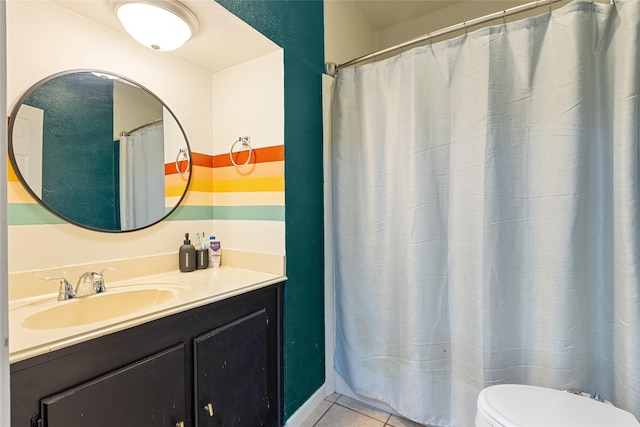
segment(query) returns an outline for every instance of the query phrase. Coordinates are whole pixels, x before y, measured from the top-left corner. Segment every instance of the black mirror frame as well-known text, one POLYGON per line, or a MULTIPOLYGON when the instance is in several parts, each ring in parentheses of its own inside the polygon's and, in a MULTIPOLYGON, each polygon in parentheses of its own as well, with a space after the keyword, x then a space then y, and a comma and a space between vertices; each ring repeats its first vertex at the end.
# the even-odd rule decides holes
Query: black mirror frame
POLYGON ((45 78, 39 81, 26 90, 14 106, 9 117, 8 130, 8 155, 13 169, 19 181, 32 198, 37 201, 39 205, 55 216, 66 222, 84 229, 98 232, 111 233, 124 233, 138 231, 148 228, 161 222, 173 214, 183 201, 189 189, 191 183, 193 167, 192 153, 188 139, 183 127, 171 109, 154 93, 142 85, 128 78, 113 72, 95 69, 74 69, 56 73, 45 78), (112 230, 92 227, 70 219, 58 212, 41 199, 30 187, 19 169, 14 155, 13 144, 13 131, 16 115, 26 99, 30 95, 32 91, 44 84, 58 77, 78 73, 100 73, 110 75, 134 85, 145 91, 154 98, 169 112, 176 122, 185 140, 189 164, 187 168, 189 175, 186 182, 184 191, 173 208, 156 221, 141 227, 137 228, 122 230, 112 230))

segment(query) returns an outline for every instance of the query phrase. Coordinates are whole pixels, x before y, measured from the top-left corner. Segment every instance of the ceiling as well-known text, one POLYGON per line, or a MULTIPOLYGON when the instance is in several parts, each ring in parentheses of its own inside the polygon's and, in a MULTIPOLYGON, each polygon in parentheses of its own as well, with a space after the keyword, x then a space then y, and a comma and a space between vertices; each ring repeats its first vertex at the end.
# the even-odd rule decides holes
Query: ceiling
MULTIPOLYGON (((169 52, 158 52, 158 54, 168 54, 179 58, 214 74, 219 71, 278 50, 279 47, 257 31, 214 1, 190 0, 180 0, 198 16, 199 28, 195 35, 187 43, 177 50, 169 52)), ((128 35, 118 20, 115 14, 112 0, 53 0, 58 4, 117 32, 128 35)))
POLYGON ((354 0, 354 2, 359 8, 375 30, 383 29, 417 17, 423 15, 434 12, 438 10, 460 2, 462 0, 354 0))

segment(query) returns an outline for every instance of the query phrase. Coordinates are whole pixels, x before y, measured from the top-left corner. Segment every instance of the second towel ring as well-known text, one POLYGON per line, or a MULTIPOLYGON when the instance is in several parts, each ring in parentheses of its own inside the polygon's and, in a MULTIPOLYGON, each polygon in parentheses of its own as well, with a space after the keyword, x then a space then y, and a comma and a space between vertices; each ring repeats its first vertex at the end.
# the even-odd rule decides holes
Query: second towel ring
POLYGON ((240 137, 232 144, 229 155, 232 164, 238 167, 243 167, 247 165, 250 161, 252 152, 252 148, 250 142, 250 137, 240 137), (233 157, 234 149, 238 143, 241 143, 242 148, 249 151, 246 161, 244 163, 240 164, 235 161, 233 157))

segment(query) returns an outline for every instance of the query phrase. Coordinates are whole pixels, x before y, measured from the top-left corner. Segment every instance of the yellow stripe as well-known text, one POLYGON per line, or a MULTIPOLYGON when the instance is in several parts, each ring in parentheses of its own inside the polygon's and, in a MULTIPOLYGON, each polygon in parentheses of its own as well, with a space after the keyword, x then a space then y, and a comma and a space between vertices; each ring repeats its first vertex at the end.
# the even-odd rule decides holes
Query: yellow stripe
POLYGON ((9 159, 7 159, 8 167, 7 169, 8 179, 9 182, 18 182, 18 179, 16 174, 9 159))
POLYGON ((221 193, 214 193, 213 198, 213 202, 214 206, 284 206, 284 192, 278 192, 245 192, 239 193, 235 192, 221 193))
POLYGON ((225 192, 253 192, 276 191, 284 191, 284 177, 280 176, 281 177, 256 178, 246 178, 239 180, 215 180, 213 189, 214 193, 225 192))
MULTIPOLYGON (((211 192, 212 188, 212 179, 195 178, 191 180, 189 192, 211 192)), ((165 185, 165 197, 177 196, 181 196, 184 192, 184 182, 176 185, 165 185)))
POLYGON ((20 182, 16 181, 12 181, 7 183, 7 203, 37 203, 35 199, 26 191, 20 182))
POLYGON ((214 181, 221 180, 227 180, 251 178, 276 177, 284 176, 284 161, 252 164, 239 168, 234 166, 214 168, 213 171, 213 177, 214 181))
POLYGON ((181 196, 185 191, 186 187, 186 183, 182 182, 171 185, 165 182, 165 197, 176 196, 181 196))
MULTIPOLYGON (((225 192, 221 193, 199 192, 190 191, 186 195, 182 202, 182 205, 197 206, 284 206, 285 202, 284 192, 225 192)), ((180 198, 179 196, 166 197, 166 206, 174 206, 180 198)))
MULTIPOLYGON (((283 195, 273 195, 284 190, 284 161, 264 163, 254 164, 246 168, 224 167, 214 169, 201 166, 194 166, 192 180, 188 194, 193 193, 241 193, 220 200, 219 204, 228 206, 249 204, 244 202, 245 198, 254 197, 255 201, 252 205, 284 205, 283 195), (260 192, 270 193, 262 196, 260 192), (212 180, 212 174, 216 179, 212 180)), ((8 203, 37 203, 22 186, 9 163, 8 172, 8 203)), ((174 174, 165 177, 165 196, 177 200, 183 194, 185 181, 180 175, 174 174)), ((208 205, 211 201, 211 195, 197 195, 192 205, 208 205)))
POLYGON ((184 189, 184 185, 174 185, 172 186, 166 186, 165 189, 165 198, 168 197, 172 197, 177 196, 177 197, 181 196, 184 192, 185 188, 184 189))
POLYGON ((212 191, 212 180, 210 179, 199 178, 196 178, 192 179, 190 184, 189 191, 193 191, 210 192, 212 191))
MULTIPOLYGON (((211 191, 211 182, 212 178, 211 173, 211 168, 195 166, 192 172, 192 181, 199 180, 198 188, 206 188, 208 189, 203 191, 211 191)), ((165 175, 165 188, 172 187, 172 192, 177 191, 181 186, 183 190, 188 178, 175 173, 170 175, 165 175)), ((193 181, 191 189, 193 190, 193 181)), ((166 195, 170 194, 165 192, 166 195)), ((181 192, 178 194, 182 194, 182 190, 181 192)), ((175 193, 170 195, 176 195, 175 193)))

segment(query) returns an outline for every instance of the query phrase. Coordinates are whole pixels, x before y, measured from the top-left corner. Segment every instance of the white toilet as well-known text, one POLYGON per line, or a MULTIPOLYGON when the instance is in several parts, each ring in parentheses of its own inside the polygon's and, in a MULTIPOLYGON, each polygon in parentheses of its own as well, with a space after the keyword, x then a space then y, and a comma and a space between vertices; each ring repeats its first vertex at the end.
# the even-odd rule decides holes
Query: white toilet
POLYGON ((592 426, 605 427, 630 426, 640 426, 640 424, 632 414, 603 402, 579 395, 553 389, 524 385, 507 384, 491 386, 486 388, 480 392, 477 402, 477 409, 475 423, 476 427, 584 427, 592 426))

